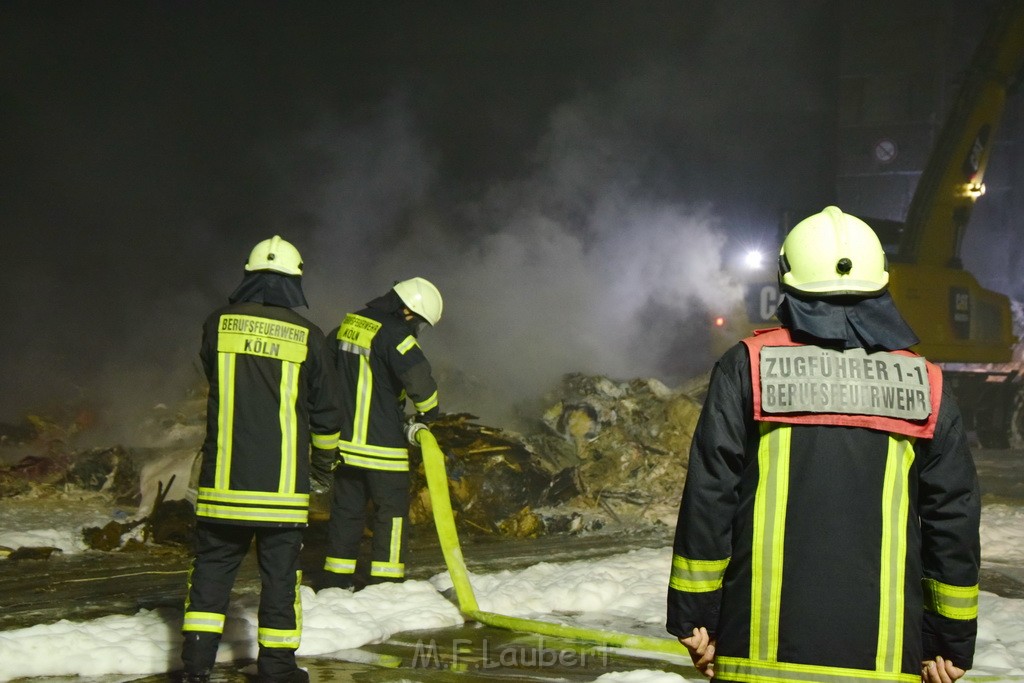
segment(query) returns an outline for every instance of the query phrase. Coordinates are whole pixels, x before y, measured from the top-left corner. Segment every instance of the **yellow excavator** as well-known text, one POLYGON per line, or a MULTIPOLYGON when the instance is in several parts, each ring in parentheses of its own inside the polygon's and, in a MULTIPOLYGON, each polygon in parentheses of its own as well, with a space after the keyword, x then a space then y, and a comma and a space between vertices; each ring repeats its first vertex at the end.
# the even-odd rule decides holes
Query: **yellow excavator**
MULTIPOLYGON (((1016 341, 1009 297, 986 289, 961 264, 960 249, 974 204, 984 193, 983 177, 1004 108, 1007 90, 1020 73, 1024 57, 1024 0, 1010 0, 999 5, 982 38, 917 185, 903 223, 861 216, 874 228, 888 248, 890 291, 899 309, 922 341, 914 350, 943 365, 946 381, 954 387, 970 430, 976 434, 982 446, 997 448, 1024 444, 1024 402, 1021 395, 1022 378, 1010 364, 1016 341)), ((724 341, 734 341, 756 328, 770 326, 779 295, 776 282, 762 279, 745 283, 745 314, 714 320, 724 341)))

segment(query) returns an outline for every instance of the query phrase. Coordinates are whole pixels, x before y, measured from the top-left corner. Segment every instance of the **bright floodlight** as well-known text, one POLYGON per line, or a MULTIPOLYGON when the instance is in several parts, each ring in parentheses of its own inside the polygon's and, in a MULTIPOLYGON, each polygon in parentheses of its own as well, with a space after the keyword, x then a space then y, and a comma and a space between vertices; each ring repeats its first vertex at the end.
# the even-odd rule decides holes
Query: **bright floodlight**
POLYGON ((751 269, 756 269, 761 267, 763 258, 763 254, 757 250, 749 250, 746 254, 744 262, 747 267, 751 269))

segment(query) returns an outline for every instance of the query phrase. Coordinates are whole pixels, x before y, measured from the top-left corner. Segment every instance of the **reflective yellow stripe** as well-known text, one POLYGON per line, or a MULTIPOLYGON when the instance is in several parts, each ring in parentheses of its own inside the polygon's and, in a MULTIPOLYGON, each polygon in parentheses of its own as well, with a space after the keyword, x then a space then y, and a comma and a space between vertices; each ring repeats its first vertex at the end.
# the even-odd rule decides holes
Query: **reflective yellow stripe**
POLYGON ((205 487, 199 487, 198 492, 199 502, 226 503, 274 506, 308 506, 310 494, 298 493, 284 493, 269 491, 221 490, 205 487))
POLYGON ((356 569, 357 561, 355 558, 343 558, 325 557, 324 570, 338 574, 354 574, 356 569))
POLYGON ((359 444, 366 444, 369 425, 373 386, 373 373, 369 358, 372 342, 382 326, 380 322, 355 314, 348 314, 339 328, 337 336, 343 350, 358 354, 358 373, 354 398, 355 404, 352 425, 352 442, 359 444))
POLYGON ((403 521, 401 517, 391 517, 391 540, 387 562, 370 562, 370 577, 390 577, 394 579, 400 579, 406 575, 406 565, 398 561, 401 557, 401 527, 403 521))
POLYGON ((978 585, 964 587, 942 583, 935 579, 924 578, 922 582, 924 597, 924 608, 945 617, 957 620, 969 620, 976 619, 978 615, 978 603, 979 589, 978 585))
POLYGON ((758 450, 759 479, 754 501, 750 642, 750 657, 760 661, 775 661, 777 657, 783 566, 783 555, 790 460, 791 426, 768 422, 760 422, 761 437, 758 450))
POLYGON ((670 587, 679 591, 692 592, 709 592, 721 588, 725 571, 731 559, 715 560, 696 560, 673 554, 670 587))
POLYGON ((377 446, 362 444, 358 444, 342 440, 339 444, 342 458, 346 464, 366 468, 391 471, 408 471, 408 448, 377 446))
POLYGON ((260 646, 270 648, 277 648, 296 649, 300 646, 301 633, 300 629, 288 630, 273 629, 261 627, 258 630, 258 642, 260 646))
POLYGON ((311 439, 312 445, 316 448, 329 450, 337 448, 340 440, 340 433, 337 432, 325 435, 312 434, 311 439))
POLYGON ((308 509, 300 509, 240 507, 199 502, 196 509, 197 516, 219 519, 253 522, 306 524, 308 520, 308 509))
POLYGON ((403 578, 405 575, 405 568, 403 563, 373 561, 371 564, 371 576, 397 578, 403 578))
POLYGON ((247 491, 219 490, 200 486, 198 492, 196 514, 202 517, 247 521, 271 522, 305 524, 308 519, 309 494, 293 493, 284 493, 269 491, 247 491))
POLYGON ((297 570, 295 574, 294 597, 292 606, 295 629, 275 629, 262 627, 258 627, 258 644, 264 647, 275 648, 297 649, 300 643, 302 628, 302 610, 300 590, 302 576, 302 572, 297 570))
POLYGON ((380 458, 363 456, 347 453, 342 453, 344 461, 347 465, 369 469, 384 471, 409 471, 409 464, 407 459, 399 460, 388 460, 380 458))
POLYGON ((436 390, 431 396, 420 402, 415 402, 414 404, 417 410, 422 413, 430 410, 438 406, 438 396, 436 390))
POLYGON ((417 341, 415 337, 411 336, 406 337, 402 342, 398 344, 397 349, 402 355, 406 354, 409 350, 418 345, 417 341))
POLYGON ((223 633, 225 620, 225 614, 205 612, 193 612, 185 611, 182 629, 183 632, 198 632, 223 633))
POLYGON ((367 440, 373 382, 373 373, 368 357, 360 356, 358 360, 359 366, 355 400, 355 407, 353 421, 353 431, 352 442, 359 444, 365 444, 367 440))
POLYGON ((284 362, 281 367, 279 419, 281 435, 281 458, 279 476, 278 490, 283 493, 293 493, 296 487, 297 467, 297 446, 298 432, 296 406, 299 390, 298 385, 299 365, 291 362, 284 362))
POLYGON ((301 596, 302 570, 296 570, 295 581, 294 599, 293 608, 295 616, 296 629, 300 635, 303 627, 303 617, 301 596))
POLYGON ((403 526, 403 517, 393 517, 390 542, 389 559, 390 563, 399 563, 401 555, 401 546, 403 526))
POLYGON ((898 672, 901 666, 904 623, 904 599, 907 540, 906 534, 909 505, 908 483, 909 473, 914 459, 913 440, 904 436, 890 435, 889 439, 882 497, 882 533, 880 579, 880 596, 876 658, 876 670, 884 672, 898 672))
POLYGON ((761 683, 775 681, 782 683, 799 683, 803 682, 824 683, 920 683, 920 675, 843 668, 816 665, 761 661, 734 657, 716 656, 715 661, 715 678, 744 683, 761 683))
POLYGON ((408 458, 408 449, 403 447, 397 447, 377 446, 365 444, 359 444, 347 441, 339 440, 339 446, 344 455, 351 453, 387 459, 398 460, 408 458))
POLYGON ((229 488, 232 454, 233 436, 235 363, 236 355, 227 353, 218 353, 219 417, 215 471, 216 487, 224 489, 229 488))

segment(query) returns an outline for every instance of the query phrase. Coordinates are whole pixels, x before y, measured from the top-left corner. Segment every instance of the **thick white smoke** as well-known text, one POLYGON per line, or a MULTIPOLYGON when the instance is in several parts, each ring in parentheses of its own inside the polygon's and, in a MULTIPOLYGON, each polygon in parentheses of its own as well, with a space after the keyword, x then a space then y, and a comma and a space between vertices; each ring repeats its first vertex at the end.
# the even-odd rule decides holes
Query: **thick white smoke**
POLYGON ((180 21, 146 20, 148 4, 124 19, 32 11, 10 25, 11 101, 36 103, 15 109, 14 135, 0 142, 10 166, 8 200, 0 209, 13 255, 0 277, 11 310, 0 335, 6 358, 0 420, 13 422, 39 406, 83 404, 109 414, 111 426, 129 428, 156 402, 170 403, 204 382, 196 370, 201 320, 236 287, 250 246, 276 232, 297 243, 306 261, 309 316, 326 329, 398 280, 420 274, 436 282, 446 297, 445 317, 421 339, 441 378, 444 407, 497 421, 572 370, 627 378, 654 375, 672 384, 710 365, 702 307, 736 299, 719 272, 726 236, 763 227, 793 192, 817 196, 832 183, 820 155, 821 123, 835 100, 820 88, 827 60, 807 59, 807 46, 824 44, 819 26, 832 12, 806 0, 798 13, 759 3, 652 3, 642 12, 607 4, 585 17, 550 3, 497 29, 492 8, 375 10, 356 17, 345 3, 293 12, 286 21, 255 13, 250 27, 266 39, 266 61, 250 59, 248 41, 225 39, 239 27, 234 13, 203 7, 201 21, 178 7, 180 21), (83 26, 65 39, 67 69, 49 69, 55 27, 83 26), (128 38, 133 46, 112 59, 107 44, 128 38), (486 41, 465 40, 481 27, 496 28, 486 41))
POLYGON ((415 121, 396 97, 374 122, 358 127, 326 126, 305 139, 306 153, 325 160, 332 171, 306 193, 315 217, 306 281, 314 318, 328 330, 347 312, 388 289, 394 281, 418 275, 432 279, 445 296, 445 315, 438 328, 424 332, 422 342, 441 379, 446 411, 468 411, 494 421, 506 420, 516 403, 539 396, 568 372, 604 374, 617 378, 657 376, 671 384, 706 368, 712 357, 697 328, 705 324, 704 306, 719 307, 737 296, 721 272, 721 252, 725 241, 710 206, 666 199, 645 183, 658 168, 657 150, 631 127, 628 117, 609 118, 607 108, 590 98, 564 105, 552 115, 550 128, 536 151, 534 169, 523 177, 499 183, 453 205, 443 205, 431 152, 417 133, 415 121))

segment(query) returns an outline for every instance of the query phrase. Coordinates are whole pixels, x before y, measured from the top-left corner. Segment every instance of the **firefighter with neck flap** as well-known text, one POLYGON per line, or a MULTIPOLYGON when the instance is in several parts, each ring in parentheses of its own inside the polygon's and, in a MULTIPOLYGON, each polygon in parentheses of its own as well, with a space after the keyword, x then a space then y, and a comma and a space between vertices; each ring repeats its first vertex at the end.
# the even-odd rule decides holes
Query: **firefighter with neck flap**
POLYGON ((348 314, 340 325, 327 335, 341 395, 342 419, 339 465, 335 469, 322 587, 354 588, 361 540, 367 523, 367 502, 372 504, 372 551, 369 582, 404 581, 410 480, 408 447, 418 445, 416 433, 439 415, 437 384, 417 338, 424 325, 435 326, 441 318, 443 303, 439 290, 425 278, 417 277, 399 282, 385 294, 369 302, 364 309, 348 314), (416 413, 408 422, 404 415, 407 399, 413 403, 416 413))
POLYGON ((776 314, 783 327, 754 334, 725 353, 716 364, 692 444, 678 518, 668 596, 667 629, 685 645, 699 671, 721 681, 950 682, 972 666, 977 624, 980 500, 976 474, 957 404, 943 387, 940 369, 907 349, 918 341, 888 296, 887 258, 868 224, 831 206, 797 224, 785 239, 780 256, 780 280, 785 296, 776 314))
POLYGON ((258 680, 295 683, 309 680, 306 672, 296 666, 295 656, 302 630, 299 561, 303 530, 307 525, 311 470, 311 450, 334 454, 339 439, 340 411, 336 388, 322 330, 291 309, 307 305, 301 285, 303 266, 298 250, 278 235, 257 244, 247 261, 243 280, 224 307, 217 309, 205 320, 200 356, 209 384, 207 424, 198 489, 195 557, 189 572, 183 627, 185 680, 196 683, 209 680, 225 624, 230 592, 240 564, 254 539, 262 582, 258 615, 258 680))

